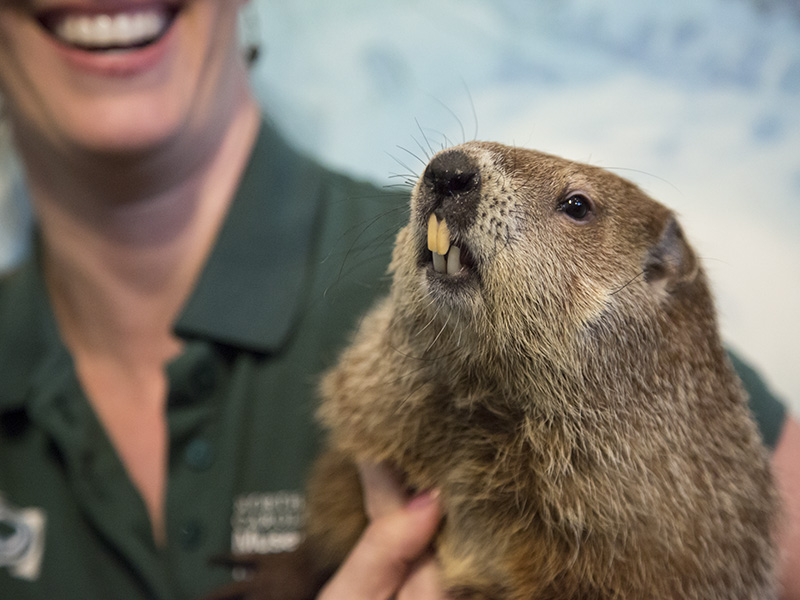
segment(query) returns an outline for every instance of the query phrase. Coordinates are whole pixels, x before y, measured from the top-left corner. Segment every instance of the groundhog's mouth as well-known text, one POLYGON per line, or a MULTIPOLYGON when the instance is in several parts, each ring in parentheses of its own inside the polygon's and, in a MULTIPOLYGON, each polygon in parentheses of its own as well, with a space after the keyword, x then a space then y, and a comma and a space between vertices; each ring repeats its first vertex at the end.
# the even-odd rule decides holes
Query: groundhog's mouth
POLYGON ((472 273, 474 266, 474 259, 465 243, 452 239, 450 230, 444 218, 440 220, 435 214, 431 214, 428 222, 427 239, 427 246, 430 253, 426 262, 430 262, 434 272, 446 276, 457 276, 472 273))

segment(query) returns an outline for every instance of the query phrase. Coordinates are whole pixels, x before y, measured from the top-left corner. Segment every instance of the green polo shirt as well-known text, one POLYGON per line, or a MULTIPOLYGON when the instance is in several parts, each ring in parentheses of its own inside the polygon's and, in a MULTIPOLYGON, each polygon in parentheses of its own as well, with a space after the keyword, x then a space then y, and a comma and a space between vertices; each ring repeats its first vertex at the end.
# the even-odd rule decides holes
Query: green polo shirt
POLYGON ((184 353, 168 366, 169 476, 166 509, 168 543, 165 549, 155 547, 144 505, 81 390, 70 355, 60 340, 35 255, 0 284, 0 597, 4 599, 192 599, 232 579, 230 569, 210 566, 209 558, 232 552, 278 552, 296 546, 306 471, 317 449, 312 416, 318 372, 331 364, 349 332, 377 294, 388 289, 386 273, 393 236, 407 216, 407 194, 385 191, 331 172, 293 151, 267 126, 263 127, 237 195, 198 283, 174 328, 186 342, 184 353))
MULTIPOLYGON (((169 394, 167 407, 170 441, 166 548, 155 547, 145 507, 80 388, 71 358, 58 335, 36 255, 0 284, 0 599, 194 599, 231 579, 230 570, 210 565, 209 558, 231 552, 281 552, 297 545, 305 476, 317 446, 312 416, 317 375, 332 362, 356 321, 388 283, 385 273, 394 234, 407 216, 407 198, 335 174, 291 150, 265 125, 210 258, 174 329, 186 341, 184 353, 168 366, 169 394)), ((783 408, 748 370, 755 408, 767 443, 774 444, 784 417, 783 408)))

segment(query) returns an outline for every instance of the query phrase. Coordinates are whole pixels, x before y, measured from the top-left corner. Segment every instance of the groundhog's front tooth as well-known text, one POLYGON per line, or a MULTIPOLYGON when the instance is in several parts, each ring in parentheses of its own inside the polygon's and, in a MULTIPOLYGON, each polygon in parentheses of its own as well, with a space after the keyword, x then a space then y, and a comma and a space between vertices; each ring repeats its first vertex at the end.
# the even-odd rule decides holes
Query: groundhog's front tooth
POLYGON ((447 254, 450 247, 450 233, 446 222, 443 218, 440 222, 435 214, 431 214, 428 221, 427 238, 428 249, 433 253, 443 257, 447 254))
POLYGON ((447 273, 447 266, 445 257, 437 252, 433 251, 432 253, 433 263, 433 267, 436 272, 441 273, 447 273))
POLYGON ((446 271, 448 275, 455 275, 461 270, 462 266, 460 259, 460 248, 457 246, 451 246, 448 253, 447 258, 447 262, 446 271))
POLYGON ((443 219, 439 224, 437 238, 437 252, 443 256, 447 254, 450 247, 450 232, 445 220, 443 219))
POLYGON ((431 214, 429 219, 428 226, 428 248, 431 252, 436 253, 438 246, 438 221, 437 217, 433 214, 431 214))

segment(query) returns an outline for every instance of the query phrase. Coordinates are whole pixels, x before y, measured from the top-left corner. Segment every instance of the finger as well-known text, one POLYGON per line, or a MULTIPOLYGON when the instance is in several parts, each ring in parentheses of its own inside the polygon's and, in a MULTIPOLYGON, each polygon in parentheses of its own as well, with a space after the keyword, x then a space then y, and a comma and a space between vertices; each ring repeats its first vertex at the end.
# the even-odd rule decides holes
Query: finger
POLYGON ((427 549, 442 517, 437 496, 434 492, 417 496, 405 506, 371 522, 359 542, 336 574, 323 591, 319 598, 326 600, 385 600, 393 596, 404 582, 411 567, 427 549))
POLYGON ((358 465, 364 496, 364 502, 366 513, 370 520, 374 520, 402 508, 408 500, 406 492, 402 485, 400 475, 384 464, 372 464, 362 463, 358 465))
POLYGON ((434 555, 430 554, 417 563, 397 593, 397 600, 445 600, 446 596, 442 579, 440 565, 434 555))

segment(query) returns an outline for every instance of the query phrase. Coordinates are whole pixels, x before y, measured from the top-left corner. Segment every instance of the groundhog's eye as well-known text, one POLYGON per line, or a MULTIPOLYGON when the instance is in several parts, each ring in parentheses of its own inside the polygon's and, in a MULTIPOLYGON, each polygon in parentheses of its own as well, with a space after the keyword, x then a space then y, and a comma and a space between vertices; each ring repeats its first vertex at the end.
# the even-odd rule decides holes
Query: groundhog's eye
POLYGON ((593 212, 593 206, 591 200, 586 196, 580 193, 574 193, 569 196, 558 205, 558 210, 574 220, 581 222, 587 221, 591 216, 593 212))

